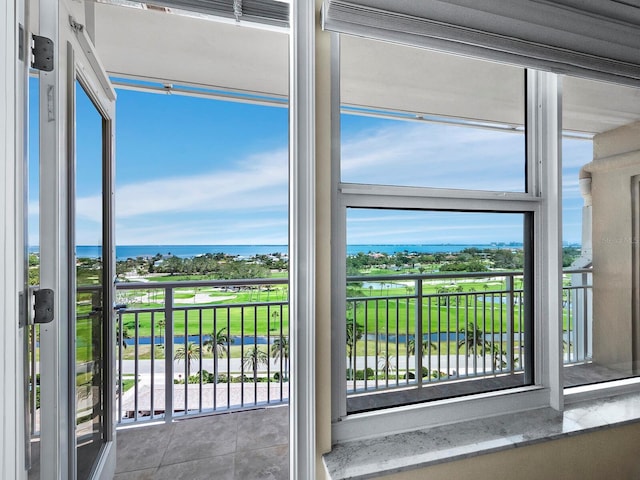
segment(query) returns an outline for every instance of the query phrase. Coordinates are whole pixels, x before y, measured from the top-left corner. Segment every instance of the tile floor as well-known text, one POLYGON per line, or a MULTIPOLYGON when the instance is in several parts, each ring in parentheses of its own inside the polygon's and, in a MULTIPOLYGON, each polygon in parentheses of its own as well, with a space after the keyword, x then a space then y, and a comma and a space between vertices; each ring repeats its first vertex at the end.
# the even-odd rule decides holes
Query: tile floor
POLYGON ((256 410, 221 414, 177 421, 171 424, 154 425, 119 430, 117 437, 117 460, 115 480, 198 480, 202 479, 229 480, 285 480, 289 478, 288 435, 288 406, 282 406, 256 410))

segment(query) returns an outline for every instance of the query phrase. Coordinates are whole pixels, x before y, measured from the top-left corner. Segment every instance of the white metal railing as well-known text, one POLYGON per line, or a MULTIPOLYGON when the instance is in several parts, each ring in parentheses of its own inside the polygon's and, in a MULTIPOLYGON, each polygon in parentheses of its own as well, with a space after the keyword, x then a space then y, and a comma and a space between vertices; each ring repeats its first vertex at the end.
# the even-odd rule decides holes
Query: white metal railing
POLYGON ((124 303, 117 313, 117 418, 119 423, 163 418, 167 421, 179 416, 286 402, 288 398, 288 312, 287 279, 122 283, 117 284, 118 301, 124 303), (246 301, 237 303, 236 296, 248 297, 246 301))
MULTIPOLYGON (((358 395, 396 388, 420 388, 426 385, 517 374, 525 371, 527 348, 530 339, 525 324, 525 299, 522 272, 487 272, 483 273, 458 273, 400 276, 394 275, 349 277, 347 307, 347 395, 358 395)), ((591 270, 565 270, 563 322, 565 342, 565 364, 587 362, 591 359, 591 270)))

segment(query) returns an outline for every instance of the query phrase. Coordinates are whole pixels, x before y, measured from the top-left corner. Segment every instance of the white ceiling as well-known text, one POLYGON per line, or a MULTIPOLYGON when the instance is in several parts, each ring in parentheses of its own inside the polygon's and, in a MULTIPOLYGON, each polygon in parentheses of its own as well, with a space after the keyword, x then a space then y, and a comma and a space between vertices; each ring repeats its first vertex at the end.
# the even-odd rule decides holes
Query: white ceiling
MULTIPOLYGON (((280 31, 253 28, 155 11, 95 3, 96 24, 95 41, 100 57, 108 72, 115 76, 131 76, 178 84, 191 84, 271 95, 288 95, 288 35, 280 31)), ((342 55, 341 94, 342 102, 349 105, 422 114, 441 115, 509 124, 521 124, 524 117, 524 74, 521 68, 359 38, 343 36, 341 42, 342 55)), ((564 77, 564 128, 576 131, 597 133, 640 120, 640 89, 564 77)))
POLYGON ((133 76, 171 83, 199 85, 271 95, 288 95, 288 35, 282 32, 260 29, 155 11, 95 3, 96 21, 95 44, 106 70, 113 76, 133 76))
POLYGON ((524 121, 524 69, 392 44, 355 37, 343 36, 341 40, 341 100, 346 104, 424 114, 433 114, 479 120, 489 120, 507 124, 522 125, 524 121))
MULTIPOLYGON (((522 124, 524 117, 524 72, 522 68, 446 54, 355 37, 343 36, 341 42, 341 89, 343 102, 366 106, 419 113, 436 114, 511 124, 522 124)), ((563 76, 563 128, 577 132, 598 133, 640 120, 640 89, 563 76)))

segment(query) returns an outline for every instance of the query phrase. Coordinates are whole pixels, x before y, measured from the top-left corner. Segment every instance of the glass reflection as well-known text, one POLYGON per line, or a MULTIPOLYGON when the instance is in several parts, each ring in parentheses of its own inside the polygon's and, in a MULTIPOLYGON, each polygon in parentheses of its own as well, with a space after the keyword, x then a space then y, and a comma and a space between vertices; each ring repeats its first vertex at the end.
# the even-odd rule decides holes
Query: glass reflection
POLYGON ((88 478, 95 463, 104 440, 104 353, 103 256, 102 252, 103 234, 102 190, 103 140, 102 136, 103 122, 102 116, 80 83, 76 81, 76 138, 75 207, 76 299, 75 346, 75 391, 76 413, 77 465, 78 480, 88 478))

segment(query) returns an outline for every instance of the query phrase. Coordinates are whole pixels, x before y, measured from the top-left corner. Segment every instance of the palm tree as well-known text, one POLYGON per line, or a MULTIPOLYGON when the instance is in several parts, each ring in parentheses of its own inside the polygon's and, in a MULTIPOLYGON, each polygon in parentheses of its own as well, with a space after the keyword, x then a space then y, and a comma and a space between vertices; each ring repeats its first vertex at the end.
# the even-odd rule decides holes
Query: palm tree
POLYGON ((348 318, 346 326, 346 342, 348 350, 349 364, 349 371, 354 375, 354 360, 355 348, 356 344, 362 337, 364 333, 364 327, 360 324, 348 318))
POLYGON ((243 357, 243 363, 244 367, 253 371, 253 378, 255 383, 257 380, 257 374, 258 366, 262 364, 267 366, 268 362, 268 354, 264 351, 260 349, 257 345, 248 348, 243 357))
POLYGON ((200 358, 200 347, 193 342, 188 342, 188 346, 182 346, 177 348, 174 356, 174 360, 179 360, 184 359, 186 363, 186 377, 185 382, 188 382, 190 375, 190 364, 192 360, 200 358))
MULTIPOLYGON (((131 339, 132 337, 128 329, 123 327, 122 332, 121 341, 122 347, 126 349, 127 347, 126 339, 131 339)), ((116 328, 116 337, 120 336, 120 329, 119 324, 116 328)))
POLYGON ((284 361, 284 374, 285 378, 288 378, 288 370, 289 348, 289 344, 288 337, 282 336, 274 340, 271 346, 271 353, 276 360, 281 359, 284 361))
POLYGON ((469 322, 467 327, 460 330, 464 337, 458 341, 458 350, 464 346, 466 346, 466 354, 468 355, 472 352, 476 355, 482 355, 491 349, 491 342, 485 341, 484 332, 473 322, 469 322))
POLYGON ((448 306, 448 298, 447 295, 446 297, 447 289, 443 287, 439 287, 436 291, 438 295, 438 307, 447 306, 448 306))
MULTIPOLYGON (((426 351, 433 350, 437 350, 437 345, 426 339, 423 339, 422 344, 422 356, 426 351)), ((407 346, 407 350, 409 355, 413 355, 416 353, 415 346, 416 346, 415 337, 409 339, 407 346)))
POLYGON ((273 314, 272 312, 271 317, 276 325, 276 327, 272 327, 271 324, 271 320, 269 323, 269 331, 277 329, 279 314, 279 312, 277 311, 273 311, 273 314))
POLYGON ((228 345, 234 341, 230 340, 227 334, 225 333, 226 327, 222 327, 217 333, 212 333, 211 338, 203 343, 208 349, 208 350, 213 352, 214 368, 214 382, 218 383, 218 361, 219 357, 223 357, 228 354, 228 345))
POLYGON ((382 369, 385 375, 385 378, 388 378, 390 372, 395 370, 394 360, 394 356, 390 354, 386 351, 379 351, 378 353, 381 358, 378 363, 379 368, 382 369))
POLYGON ((164 319, 160 319, 157 323, 157 327, 159 328, 161 332, 160 336, 163 337, 164 337, 164 330, 166 326, 166 323, 164 319))
POLYGON ((507 352, 502 348, 502 344, 498 343, 490 343, 492 355, 493 362, 493 366, 494 370, 500 370, 504 369, 507 365, 507 361, 505 359, 507 352))

